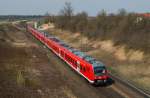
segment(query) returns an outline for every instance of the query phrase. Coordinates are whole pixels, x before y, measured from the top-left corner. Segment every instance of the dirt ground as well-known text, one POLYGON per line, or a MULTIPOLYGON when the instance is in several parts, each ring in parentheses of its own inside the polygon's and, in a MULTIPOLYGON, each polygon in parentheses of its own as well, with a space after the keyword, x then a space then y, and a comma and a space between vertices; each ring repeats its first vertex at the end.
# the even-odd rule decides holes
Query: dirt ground
POLYGON ((11 25, 0 25, 0 98, 125 98, 115 90, 113 89, 111 85, 104 87, 94 87, 91 85, 75 72, 65 63, 57 57, 54 54, 35 39, 30 34, 26 32, 22 32, 18 30, 11 25))

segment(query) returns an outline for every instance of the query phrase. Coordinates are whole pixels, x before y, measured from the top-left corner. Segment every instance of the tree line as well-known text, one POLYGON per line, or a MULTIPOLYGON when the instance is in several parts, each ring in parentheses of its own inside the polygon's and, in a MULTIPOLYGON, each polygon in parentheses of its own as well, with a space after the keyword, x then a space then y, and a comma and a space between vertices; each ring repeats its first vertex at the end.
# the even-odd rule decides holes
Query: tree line
POLYGON ((88 13, 84 11, 76 14, 74 14, 73 9, 71 5, 71 3, 65 3, 65 6, 60 10, 59 15, 55 16, 49 15, 48 14, 44 21, 47 22, 51 22, 55 24, 56 28, 58 28, 64 30, 68 30, 72 32, 79 32, 83 35, 88 37, 90 39, 108 40, 112 40, 114 41, 116 45, 123 44, 124 44, 128 47, 127 48, 139 49, 144 51, 150 53, 150 17, 145 17, 136 13, 129 13, 124 9, 120 9, 118 13, 116 14, 107 14, 105 10, 100 11, 97 15, 98 16, 92 17, 88 16, 88 13))

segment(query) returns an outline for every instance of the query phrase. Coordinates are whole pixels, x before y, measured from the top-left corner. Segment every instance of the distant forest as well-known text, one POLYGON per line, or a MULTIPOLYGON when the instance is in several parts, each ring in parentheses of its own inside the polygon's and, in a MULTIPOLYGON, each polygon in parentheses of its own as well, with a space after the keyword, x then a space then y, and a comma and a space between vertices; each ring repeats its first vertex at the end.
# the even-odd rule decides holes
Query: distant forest
POLYGON ((28 20, 39 19, 43 17, 42 15, 0 15, 0 20, 3 21, 9 21, 22 20, 28 20))

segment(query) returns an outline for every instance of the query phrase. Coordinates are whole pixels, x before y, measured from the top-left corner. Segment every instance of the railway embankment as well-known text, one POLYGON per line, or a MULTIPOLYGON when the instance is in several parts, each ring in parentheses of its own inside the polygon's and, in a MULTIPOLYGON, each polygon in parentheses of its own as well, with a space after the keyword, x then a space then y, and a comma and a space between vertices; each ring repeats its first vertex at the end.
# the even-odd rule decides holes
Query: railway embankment
POLYGON ((68 31, 58 30, 52 29, 47 31, 58 37, 66 42, 72 46, 81 50, 103 62, 106 64, 110 71, 112 73, 124 79, 129 81, 136 86, 146 91, 146 92, 150 92, 150 84, 149 86, 150 80, 150 58, 150 53, 145 54, 144 51, 131 49, 126 48, 126 46, 124 45, 115 45, 113 41, 109 40, 102 40, 104 41, 99 40, 89 39, 79 33, 71 33, 68 31))

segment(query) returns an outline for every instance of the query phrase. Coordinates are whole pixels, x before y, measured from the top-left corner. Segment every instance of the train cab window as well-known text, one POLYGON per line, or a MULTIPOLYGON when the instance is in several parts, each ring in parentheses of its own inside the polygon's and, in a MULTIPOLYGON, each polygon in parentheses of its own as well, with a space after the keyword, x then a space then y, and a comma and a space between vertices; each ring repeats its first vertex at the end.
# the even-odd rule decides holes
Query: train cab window
POLYGON ((100 66, 102 67, 99 66, 97 67, 95 67, 94 70, 95 75, 98 76, 104 74, 102 73, 103 71, 104 69, 105 71, 105 67, 103 66, 104 67, 100 66))

